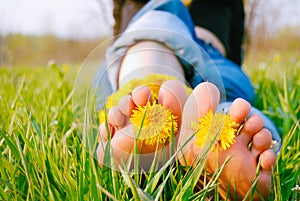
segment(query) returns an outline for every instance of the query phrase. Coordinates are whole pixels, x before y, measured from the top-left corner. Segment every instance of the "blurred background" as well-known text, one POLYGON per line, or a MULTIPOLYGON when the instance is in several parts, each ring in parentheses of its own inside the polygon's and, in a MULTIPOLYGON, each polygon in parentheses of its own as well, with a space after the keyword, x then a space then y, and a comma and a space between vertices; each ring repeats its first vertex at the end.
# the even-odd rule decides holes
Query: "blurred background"
MULTIPOLYGON (((0 66, 42 66, 53 60, 60 64, 63 63, 78 64, 82 62, 93 49, 103 41, 111 36, 113 23, 114 23, 111 12, 112 8, 112 4, 111 0, 9 0, 0 0, 0 66)), ((245 52, 246 57, 251 52, 256 51, 272 52, 291 51, 300 51, 300 0, 245 0, 246 24, 245 52)))

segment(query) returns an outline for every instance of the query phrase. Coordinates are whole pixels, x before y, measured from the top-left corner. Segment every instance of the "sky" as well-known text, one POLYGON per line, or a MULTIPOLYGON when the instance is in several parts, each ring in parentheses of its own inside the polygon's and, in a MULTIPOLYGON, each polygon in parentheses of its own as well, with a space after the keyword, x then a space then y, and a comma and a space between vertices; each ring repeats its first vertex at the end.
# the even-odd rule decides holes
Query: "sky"
POLYGON ((257 27, 261 24, 263 23, 266 27, 266 31, 271 35, 277 32, 281 29, 287 27, 297 27, 299 31, 298 32, 299 37, 300 35, 300 0, 257 0, 260 2, 256 13, 256 17, 255 24, 257 27))
POLYGON ((10 33, 17 33, 39 35, 51 33, 62 38, 71 38, 75 39, 79 38, 95 38, 111 34, 113 19, 111 15, 111 4, 110 0, 0 0, 0 35, 6 35, 10 33), (100 2, 106 2, 104 3, 98 3, 100 2))
MULTIPOLYGON (((6 35, 12 33, 17 33, 39 35, 50 33, 62 38, 80 39, 104 37, 111 34, 113 19, 111 15, 111 0, 0 0, 0 35, 6 35)), ((261 0, 260 7, 258 10, 256 20, 257 25, 264 18, 268 31, 272 34, 282 27, 287 26, 300 26, 300 0, 261 0)))

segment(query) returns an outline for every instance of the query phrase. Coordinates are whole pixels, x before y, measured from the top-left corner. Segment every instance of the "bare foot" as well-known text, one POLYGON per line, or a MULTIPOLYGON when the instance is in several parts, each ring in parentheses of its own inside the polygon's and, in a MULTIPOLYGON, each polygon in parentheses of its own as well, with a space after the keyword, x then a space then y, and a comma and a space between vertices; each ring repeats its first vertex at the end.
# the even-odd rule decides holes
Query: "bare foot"
MULTIPOLYGON (((256 171, 258 164, 258 160, 262 161, 256 189, 266 200, 271 188, 271 172, 276 159, 274 152, 269 148, 271 144, 271 134, 268 130, 263 128, 263 119, 255 113, 246 119, 246 118, 252 108, 249 103, 242 99, 236 99, 232 104, 229 112, 231 119, 238 124, 242 124, 246 120, 238 136, 235 137, 235 143, 228 149, 224 151, 218 145, 208 156, 206 168, 208 172, 213 173, 226 161, 227 157, 233 156, 225 166, 219 178, 219 192, 225 200, 228 189, 231 197, 239 200, 243 199, 251 187, 256 176, 256 171)), ((191 127, 191 122, 197 122, 198 118, 204 116, 210 110, 216 111, 219 103, 219 91, 212 83, 202 83, 196 87, 191 95, 186 102, 183 113, 181 130, 178 142, 180 148, 185 142, 195 131, 191 127)), ((179 160, 182 165, 195 166, 195 163, 204 151, 194 143, 196 137, 194 136, 187 145, 182 148, 183 155, 179 160)), ((255 192, 254 200, 258 200, 259 196, 255 192)))
MULTIPOLYGON (((104 162, 104 151, 107 145, 108 139, 108 134, 112 135, 110 143, 114 160, 115 166, 118 170, 119 165, 126 163, 133 152, 136 135, 133 129, 133 125, 130 119, 134 109, 138 106, 145 106, 148 101, 152 102, 152 96, 149 88, 144 85, 133 90, 132 95, 128 95, 124 97, 119 101, 118 106, 112 107, 108 113, 108 133, 104 122, 100 126, 100 130, 101 142, 98 147, 97 155, 100 166, 106 165, 104 162)), ((158 103, 162 105, 166 109, 170 109, 173 115, 177 116, 177 122, 180 126, 183 107, 188 95, 184 86, 180 81, 174 80, 167 81, 161 86, 158 97, 158 103)), ((138 141, 138 146, 139 154, 144 155, 145 161, 153 161, 148 159, 154 156, 156 149, 160 151, 164 145, 164 143, 150 145, 140 141, 138 141)), ((144 168, 152 164, 141 164, 144 168)))

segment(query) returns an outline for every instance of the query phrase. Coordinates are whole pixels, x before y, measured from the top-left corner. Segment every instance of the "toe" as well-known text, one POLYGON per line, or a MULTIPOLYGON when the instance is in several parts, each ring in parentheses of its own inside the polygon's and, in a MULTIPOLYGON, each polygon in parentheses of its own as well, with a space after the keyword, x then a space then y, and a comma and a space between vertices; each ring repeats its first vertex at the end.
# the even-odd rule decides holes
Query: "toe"
POLYGON ((132 94, 132 98, 133 102, 137 105, 146 105, 148 101, 152 102, 152 97, 151 92, 149 88, 145 86, 141 86, 137 87, 133 90, 132 94))
POLYGON ((116 168, 118 168, 120 164, 121 165, 126 164, 129 159, 129 158, 132 153, 134 146, 134 140, 135 138, 132 132, 132 125, 127 125, 121 130, 117 131, 111 141, 111 146, 114 162, 116 168))
POLYGON ((204 117, 209 110, 211 110, 216 111, 219 102, 220 96, 220 95, 219 91, 216 86, 210 83, 206 82, 200 84, 194 89, 192 93, 188 98, 185 104, 183 112, 183 128, 189 130, 191 129, 191 122, 196 122, 199 118, 204 117))
POLYGON ((118 155, 122 156, 122 153, 131 153, 134 146, 134 140, 135 138, 132 132, 132 125, 128 125, 121 130, 116 132, 113 138, 112 137, 111 145, 114 152, 119 152, 118 155))
MULTIPOLYGON (((111 157, 113 157, 114 162, 114 166, 110 166, 110 167, 118 169, 119 165, 122 165, 127 162, 132 152, 134 145, 134 137, 132 133, 132 125, 128 125, 123 128, 122 129, 115 132, 114 136, 109 143, 110 143, 111 153, 112 153, 111 157)), ((100 142, 97 149, 97 156, 98 162, 101 167, 105 165, 112 165, 109 161, 105 161, 104 157, 107 146, 106 146, 108 142, 104 141, 105 142, 100 142)))
POLYGON ((257 114, 253 114, 247 119, 243 126, 239 135, 240 140, 246 145, 244 146, 248 146, 251 141, 252 143, 253 137, 254 135, 263 129, 264 123, 262 117, 257 114))
MULTIPOLYGON (((274 151, 270 149, 267 150, 261 153, 260 157, 261 163, 261 168, 260 173, 258 179, 258 183, 256 188, 263 197, 267 200, 269 193, 271 189, 271 179, 272 169, 276 161, 276 157, 274 151)), ((256 194, 254 198, 254 200, 259 200, 257 194, 256 194)))
POLYGON ((120 128, 124 126, 126 117, 125 116, 120 110, 118 106, 114 106, 116 107, 111 108, 108 114, 108 120, 111 125, 116 128, 120 128))
POLYGON ((268 200, 268 198, 271 188, 271 172, 264 171, 262 170, 259 175, 258 180, 257 187, 256 185, 256 189, 259 193, 260 195, 259 197, 257 193, 254 194, 254 196, 253 200, 261 200, 261 196, 265 199, 263 200, 268 200))
POLYGON ((183 107, 188 95, 184 86, 180 81, 174 80, 169 80, 164 83, 161 87, 159 93, 159 100, 158 102, 164 106, 166 108, 171 110, 173 114, 177 116, 180 123, 181 119, 181 118, 183 107))
POLYGON ((195 88, 192 93, 188 98, 185 104, 183 112, 182 120, 182 124, 180 132, 179 141, 178 146, 185 146, 183 147, 178 147, 182 149, 181 154, 184 156, 179 156, 179 160, 182 164, 187 165, 191 165, 196 157, 199 156, 200 151, 201 148, 194 146, 195 137, 187 142, 190 137, 196 131, 191 128, 191 122, 197 122, 200 117, 204 117, 206 113, 210 110, 216 111, 219 102, 220 96, 219 91, 216 86, 208 82, 198 84, 195 88))
POLYGON ((99 128, 100 136, 102 142, 106 142, 108 139, 108 134, 112 135, 113 133, 113 129, 111 125, 109 124, 108 123, 108 127, 107 129, 105 123, 102 123, 99 128))
POLYGON ((108 138, 108 134, 111 134, 113 129, 111 125, 108 124, 108 128, 109 130, 106 129, 106 127, 105 123, 102 123, 99 128, 100 136, 100 141, 97 150, 97 156, 98 162, 101 167, 104 165, 104 158, 105 150, 108 138))
POLYGON ((199 84, 194 90, 192 94, 192 98, 196 99, 197 104, 191 107, 191 110, 192 108, 194 112, 192 113, 195 113, 195 110, 198 111, 198 117, 202 117, 210 110, 216 111, 217 108, 219 103, 220 97, 220 93, 217 87, 211 83, 207 82, 206 82, 199 84), (196 109, 195 107, 196 105, 196 109))
POLYGON ((239 124, 243 123, 243 122, 249 113, 251 109, 251 105, 246 101, 244 99, 238 98, 234 100, 230 108, 229 113, 231 117, 232 120, 239 124))
POLYGON ((276 161, 276 157, 274 151, 270 149, 267 150, 261 153, 260 158, 261 162, 261 166, 263 169, 264 170, 268 172, 271 172, 274 165, 276 161))
POLYGON ((132 111, 136 106, 133 101, 131 96, 129 95, 122 97, 119 101, 118 103, 120 111, 126 116, 130 116, 132 113, 132 111))
POLYGON ((102 142, 104 143, 99 143, 98 147, 97 148, 97 159, 100 166, 101 167, 103 167, 104 163, 104 159, 105 149, 107 142, 102 142))
POLYGON ((253 141, 251 149, 251 152, 256 155, 258 155, 262 153, 264 151, 270 148, 272 139, 272 136, 269 130, 265 129, 263 129, 257 133, 253 136, 253 141))

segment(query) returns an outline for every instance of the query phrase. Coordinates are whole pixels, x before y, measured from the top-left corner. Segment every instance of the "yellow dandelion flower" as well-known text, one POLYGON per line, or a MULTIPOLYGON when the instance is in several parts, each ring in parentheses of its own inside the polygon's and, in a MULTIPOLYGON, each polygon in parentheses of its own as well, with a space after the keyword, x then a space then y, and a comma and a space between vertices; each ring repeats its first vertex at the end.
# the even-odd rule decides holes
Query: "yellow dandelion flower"
POLYGON ((200 147, 212 141, 216 136, 217 134, 217 141, 221 144, 221 148, 224 150, 228 149, 235 141, 235 134, 237 130, 233 127, 237 124, 235 122, 231 120, 229 115, 218 113, 214 113, 211 109, 203 118, 199 118, 199 122, 192 122, 191 124, 191 128, 195 130, 197 130, 195 144, 200 147))
MULTIPOLYGON (((175 77, 163 74, 149 74, 149 75, 145 77, 142 79, 133 79, 126 84, 116 92, 107 98, 106 104, 105 106, 108 110, 114 106, 116 106, 121 98, 127 95, 131 94, 134 89, 139 86, 145 86, 149 87, 150 90, 153 98, 156 100, 158 99, 158 96, 160 88, 163 83, 168 80, 176 80, 177 78, 175 77)), ((100 124, 104 122, 104 116, 105 112, 106 111, 102 110, 99 115, 100 119, 100 124)), ((185 85, 188 94, 190 94, 192 90, 191 88, 190 88, 185 85)))
POLYGON ((100 123, 101 125, 104 121, 105 123, 105 119, 106 113, 105 115, 106 111, 105 110, 101 110, 99 114, 100 123))
MULTIPOLYGON (((105 106, 107 110, 108 110, 114 106, 118 105, 119 100, 123 97, 127 95, 131 94, 134 89, 139 86, 146 86, 150 89, 153 99, 156 100, 158 99, 158 96, 161 85, 168 80, 175 80, 178 78, 169 75, 161 74, 150 74, 142 79, 133 79, 131 80, 121 88, 110 96, 108 97, 105 106)), ((105 111, 101 109, 99 116, 100 120, 100 124, 104 122, 105 118, 104 119, 105 111)), ((186 90, 189 95, 192 91, 192 89, 185 85, 186 90)))
POLYGON ((61 68, 64 73, 68 73, 69 71, 69 66, 67 64, 63 64, 61 67, 61 68))
POLYGON ((275 55, 273 58, 274 62, 279 63, 281 60, 281 56, 279 55, 275 55))
POLYGON ((178 129, 177 118, 169 109, 166 109, 161 105, 154 102, 151 106, 149 101, 146 106, 139 106, 134 110, 131 116, 130 120, 134 126, 134 131, 137 136, 138 134, 138 139, 144 141, 146 145, 154 145, 157 143, 165 143, 170 136, 172 132, 176 133, 178 129))

